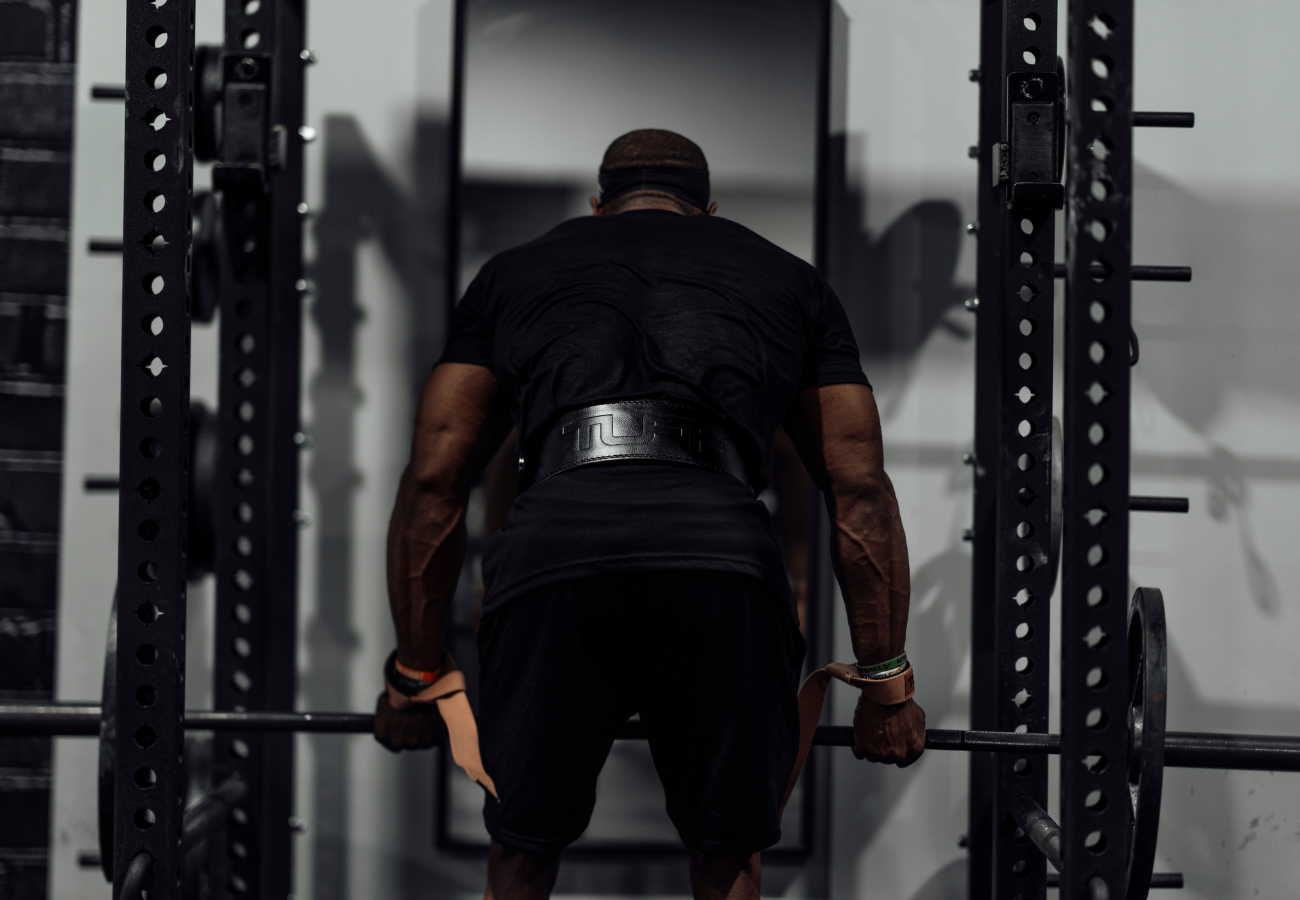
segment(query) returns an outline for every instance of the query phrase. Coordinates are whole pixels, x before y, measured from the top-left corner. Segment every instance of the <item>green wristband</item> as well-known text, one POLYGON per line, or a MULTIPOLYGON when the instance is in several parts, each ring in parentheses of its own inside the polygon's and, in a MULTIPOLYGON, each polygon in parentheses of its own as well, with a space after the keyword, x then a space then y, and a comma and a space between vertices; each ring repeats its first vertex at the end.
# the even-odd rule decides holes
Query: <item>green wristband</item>
POLYGON ((905 652, 894 658, 880 663, 867 666, 858 664, 857 669, 859 676, 866 678, 897 668, 907 663, 907 656, 905 652))

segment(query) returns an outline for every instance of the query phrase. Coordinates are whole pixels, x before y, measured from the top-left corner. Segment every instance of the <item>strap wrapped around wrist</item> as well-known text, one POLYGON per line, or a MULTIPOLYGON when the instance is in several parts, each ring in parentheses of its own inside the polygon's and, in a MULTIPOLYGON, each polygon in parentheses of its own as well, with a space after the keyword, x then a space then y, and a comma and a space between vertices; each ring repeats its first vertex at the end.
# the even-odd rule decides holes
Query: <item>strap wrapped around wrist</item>
POLYGON ((894 705, 905 702, 915 694, 915 688, 913 670, 909 661, 900 672, 887 678, 864 678, 857 674, 857 666, 848 664, 834 663, 827 666, 826 671, 833 677, 861 690, 868 700, 881 705, 894 705))

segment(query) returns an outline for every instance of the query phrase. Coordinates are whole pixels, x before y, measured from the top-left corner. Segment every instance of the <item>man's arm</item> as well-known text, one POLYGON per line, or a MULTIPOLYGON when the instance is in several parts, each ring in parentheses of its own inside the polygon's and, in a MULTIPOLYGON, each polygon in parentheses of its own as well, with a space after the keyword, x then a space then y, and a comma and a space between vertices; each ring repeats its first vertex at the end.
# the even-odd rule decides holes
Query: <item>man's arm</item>
MULTIPOLYGON (((830 545, 832 562, 845 602, 853 648, 858 663, 867 666, 893 659, 904 652, 910 597, 910 576, 906 540, 893 487, 884 470, 880 421, 872 390, 861 384, 836 384, 805 390, 799 400, 799 415, 788 425, 801 455, 824 495, 833 528, 830 545)), ((875 704, 861 697, 855 717, 855 753, 860 757, 905 765, 915 760, 924 748, 924 712, 912 701, 888 707, 875 704)))
MULTIPOLYGON (((397 634, 398 662, 412 669, 433 673, 441 667, 446 613, 459 579, 466 543, 465 510, 476 465, 495 448, 486 446, 502 437, 493 426, 498 383, 491 371, 479 366, 449 363, 436 366, 422 392, 416 418, 410 462, 402 475, 388 533, 387 572, 390 603, 397 634)), ((380 696, 376 719, 376 738, 392 749, 431 746, 437 735, 436 718, 420 707, 406 714, 392 710, 386 694, 380 696)))

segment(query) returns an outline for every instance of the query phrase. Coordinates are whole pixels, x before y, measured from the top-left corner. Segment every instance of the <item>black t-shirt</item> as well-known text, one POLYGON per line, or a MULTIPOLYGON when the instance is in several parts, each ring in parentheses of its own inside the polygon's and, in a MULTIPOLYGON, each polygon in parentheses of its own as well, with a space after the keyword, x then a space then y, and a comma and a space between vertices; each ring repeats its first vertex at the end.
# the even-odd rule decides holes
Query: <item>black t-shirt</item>
MULTIPOLYGON (((715 413, 742 445, 756 492, 770 480, 774 433, 803 388, 838 383, 868 384, 847 318, 837 297, 813 267, 734 222, 719 218, 643 210, 567 221, 535 241, 500 254, 484 265, 456 309, 450 338, 440 361, 481 365, 496 373, 524 444, 569 409, 603 402, 642 398, 685 400, 715 413)), ((484 610, 491 610, 538 585, 612 571, 717 569, 757 576, 789 602, 788 580, 764 504, 733 476, 659 462, 583 466, 545 479, 523 492, 483 552, 484 610)))

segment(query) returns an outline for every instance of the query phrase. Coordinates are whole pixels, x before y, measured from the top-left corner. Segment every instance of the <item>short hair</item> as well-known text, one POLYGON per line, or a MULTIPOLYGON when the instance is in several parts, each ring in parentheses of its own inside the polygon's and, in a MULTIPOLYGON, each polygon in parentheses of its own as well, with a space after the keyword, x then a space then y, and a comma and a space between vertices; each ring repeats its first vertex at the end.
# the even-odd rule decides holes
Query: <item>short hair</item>
POLYGON ((694 169, 707 171, 708 165, 702 150, 693 142, 681 135, 670 131, 655 129, 643 129, 627 133, 614 140, 605 152, 600 169, 601 173, 629 169, 659 167, 694 169))

